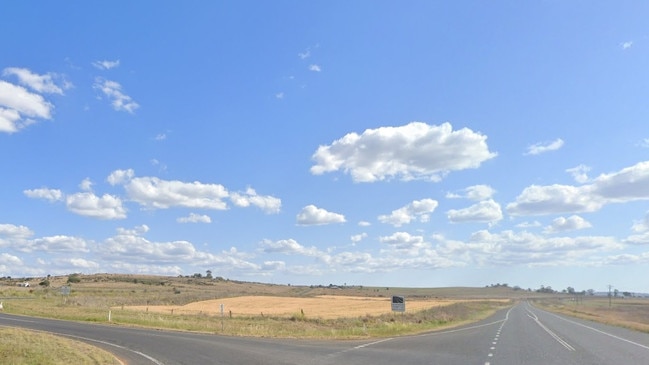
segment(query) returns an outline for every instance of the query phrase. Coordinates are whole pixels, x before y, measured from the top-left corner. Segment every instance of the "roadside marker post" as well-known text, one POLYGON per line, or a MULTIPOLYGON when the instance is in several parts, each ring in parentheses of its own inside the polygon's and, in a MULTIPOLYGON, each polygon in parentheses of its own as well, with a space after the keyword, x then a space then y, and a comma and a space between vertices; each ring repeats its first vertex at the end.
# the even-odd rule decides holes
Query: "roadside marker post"
POLYGON ((224 314, 224 304, 220 304, 221 321, 221 327, 222 333, 224 330, 224 318, 223 320, 224 314))

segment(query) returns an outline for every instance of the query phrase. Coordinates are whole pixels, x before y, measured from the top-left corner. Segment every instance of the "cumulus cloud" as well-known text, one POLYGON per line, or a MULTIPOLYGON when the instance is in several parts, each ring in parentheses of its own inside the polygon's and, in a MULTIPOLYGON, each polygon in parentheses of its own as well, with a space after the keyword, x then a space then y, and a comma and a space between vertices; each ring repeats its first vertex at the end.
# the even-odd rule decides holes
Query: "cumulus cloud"
POLYGON ((273 241, 269 240, 263 240, 260 244, 263 251, 267 253, 279 253, 293 255, 299 255, 311 257, 319 257, 326 254, 314 246, 310 247, 306 247, 302 245, 293 239, 286 239, 284 240, 273 241))
POLYGON ((526 155, 536 155, 560 149, 564 144, 563 140, 560 138, 548 143, 538 143, 528 147, 526 155))
POLYGON ((39 94, 33 93, 21 86, 15 85, 0 79, 0 132, 10 133, 14 133, 36 122, 36 119, 43 119, 48 120, 52 118, 52 111, 54 107, 51 103, 47 101, 39 94))
POLYGON ((364 232, 359 234, 353 235, 350 238, 350 239, 353 243, 357 243, 361 241, 366 238, 367 238, 368 234, 364 232))
POLYGON ((468 251, 476 265, 566 265, 583 264, 583 258, 594 253, 617 250, 624 246, 613 237, 599 236, 564 237, 547 237, 525 232, 516 232, 508 230, 497 233, 493 233, 485 230, 473 233, 467 243, 455 243, 448 248, 448 253, 457 254, 458 251, 468 251))
POLYGON ((423 236, 416 235, 412 235, 406 232, 397 232, 389 236, 384 236, 379 238, 379 242, 389 245, 391 249, 401 251, 408 252, 412 254, 419 252, 420 249, 429 248, 430 244, 426 242, 423 236))
POLYGON ((579 165, 573 168, 566 169, 565 171, 572 175, 576 182, 581 183, 585 183, 589 181, 588 173, 591 169, 591 168, 582 164, 579 165))
POLYGON ((344 215, 336 213, 330 212, 324 209, 316 207, 315 205, 309 205, 305 206, 297 216, 297 224, 304 226, 319 225, 323 225, 337 223, 342 223, 346 222, 344 215))
POLYGON ((396 227, 400 227, 404 224, 408 224, 414 220, 418 220, 423 223, 428 222, 431 213, 435 210, 438 205, 438 202, 432 199, 421 199, 423 200, 414 201, 403 207, 396 210, 392 211, 390 215, 379 215, 378 220, 382 223, 390 224, 396 227))
POLYGON ((43 199, 52 202, 63 201, 63 194, 60 190, 56 189, 41 188, 39 189, 24 190, 23 192, 27 197, 32 198, 43 199))
MULTIPOLYGON (((55 78, 60 78, 58 75, 50 73, 42 75, 36 74, 27 69, 23 68, 10 67, 4 69, 3 74, 5 76, 10 76, 12 75, 17 77, 21 85, 26 86, 39 93, 52 93, 62 95, 63 93, 63 88, 55 83, 55 78)), ((72 86, 65 81, 63 87, 68 88, 72 86)))
POLYGON ((209 216, 192 213, 190 213, 190 215, 185 217, 181 217, 177 218, 177 222, 182 223, 211 223, 211 219, 209 216))
POLYGON ((100 78, 96 78, 93 88, 102 92, 104 96, 109 99, 114 110, 119 111, 125 111, 132 114, 135 110, 139 108, 139 104, 134 101, 131 97, 122 92, 122 86, 117 82, 100 78))
POLYGON ((105 194, 100 197, 90 192, 81 192, 66 196, 66 205, 69 210, 76 214, 105 220, 126 219, 126 210, 123 206, 121 199, 115 196, 105 194))
POLYGON ((438 181, 449 172, 479 167, 481 163, 497 155, 489 151, 486 141, 487 137, 466 128, 454 132, 450 123, 445 123, 439 126, 432 126, 418 121, 399 127, 383 127, 375 129, 368 129, 361 134, 350 133, 328 145, 320 146, 311 158, 317 163, 310 168, 311 173, 318 175, 339 170, 350 174, 355 182, 373 182, 397 177, 406 180, 420 179, 434 181, 438 181))
POLYGON ((311 64, 310 66, 309 64, 309 70, 315 72, 321 72, 321 67, 319 65, 315 64, 311 64))
POLYGON ((230 199, 234 205, 241 207, 247 207, 251 205, 255 206, 261 209, 267 213, 279 213, 281 208, 281 200, 278 198, 270 196, 264 196, 258 195, 254 189, 248 188, 245 192, 241 193, 230 193, 230 199))
POLYGON ((89 178, 85 178, 79 185, 79 188, 83 191, 91 191, 92 189, 93 183, 89 178))
POLYGON ((0 224, 0 243, 2 239, 17 240, 26 239, 30 237, 34 234, 28 227, 24 226, 18 226, 11 224, 0 224))
POLYGON ((632 230, 635 232, 644 232, 649 231, 649 212, 647 212, 645 216, 642 220, 634 221, 634 222, 632 226, 632 230))
POLYGON ((512 215, 534 215, 591 212, 597 211, 607 204, 646 200, 649 200, 649 161, 643 161, 614 173, 602 174, 592 180, 590 184, 580 186, 558 185, 541 186, 533 185, 524 189, 514 202, 507 205, 507 212, 512 215))
POLYGON ((103 70, 108 70, 119 66, 120 64, 120 59, 113 61, 106 60, 98 61, 93 62, 92 65, 97 68, 103 70))
POLYGON ((446 194, 446 198, 453 199, 459 198, 463 198, 475 201, 480 201, 484 200, 489 199, 494 195, 496 191, 492 187, 488 185, 475 185, 466 188, 460 193, 452 193, 450 192, 446 194))
POLYGON ((234 270, 238 270, 242 272, 260 270, 260 266, 246 260, 242 254, 233 249, 216 254, 197 250, 192 243, 187 241, 153 242, 142 236, 144 232, 138 231, 137 226, 135 230, 119 230, 116 235, 105 240, 99 247, 99 254, 102 259, 111 262, 111 267, 137 267, 141 269, 130 271, 160 273, 161 266, 192 265, 198 267, 208 267, 217 268, 223 272, 234 270))
POLYGON ((634 43, 633 41, 627 41, 620 43, 620 47, 624 50, 626 50, 632 47, 634 43))
POLYGON ((547 226, 544 230, 544 233, 558 233, 570 231, 579 230, 592 227, 590 223, 581 217, 576 215, 573 215, 567 218, 563 217, 557 218, 553 220, 551 225, 547 226))
POLYGON ((129 180, 124 180, 123 176, 131 176, 127 173, 118 172, 111 174, 108 181, 118 181, 122 182, 129 198, 147 208, 156 209, 166 209, 172 207, 179 207, 224 210, 227 209, 227 203, 223 200, 229 196, 228 192, 225 187, 219 184, 207 184, 195 181, 190 183, 174 180, 163 180, 156 177, 133 177, 129 180))
POLYGON ((528 221, 524 221, 526 222, 522 222, 516 225, 516 227, 521 228, 531 228, 540 227, 542 224, 538 221, 534 221, 530 222, 528 221))
POLYGON ((461 209, 452 209, 447 212, 447 216, 450 222, 454 223, 467 222, 480 222, 493 223, 502 220, 503 216, 500 204, 491 199, 489 199, 475 204, 469 207, 461 209))

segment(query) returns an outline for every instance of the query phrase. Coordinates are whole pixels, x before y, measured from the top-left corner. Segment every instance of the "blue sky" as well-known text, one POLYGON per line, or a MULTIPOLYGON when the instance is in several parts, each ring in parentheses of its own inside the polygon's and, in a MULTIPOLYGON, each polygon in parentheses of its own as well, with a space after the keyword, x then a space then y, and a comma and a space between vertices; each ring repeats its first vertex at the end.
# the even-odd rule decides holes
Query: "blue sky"
POLYGON ((287 284, 335 284, 391 286, 481 286, 500 282, 535 289, 541 287, 606 290, 609 284, 621 290, 649 292, 649 231, 649 71, 649 33, 646 2, 538 1, 387 2, 383 1, 165 2, 149 1, 106 3, 45 2, 8 4, 0 29, 0 161, 3 167, 0 195, 0 276, 37 276, 103 272, 184 275, 207 272, 232 279, 287 284))

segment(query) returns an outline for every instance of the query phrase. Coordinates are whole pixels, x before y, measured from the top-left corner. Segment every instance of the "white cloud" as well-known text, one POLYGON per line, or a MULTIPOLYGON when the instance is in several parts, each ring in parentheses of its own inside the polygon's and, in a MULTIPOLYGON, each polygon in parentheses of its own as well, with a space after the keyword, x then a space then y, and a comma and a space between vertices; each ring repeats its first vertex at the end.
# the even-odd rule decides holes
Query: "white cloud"
POLYGON ((576 215, 573 215, 567 218, 563 217, 556 218, 552 222, 552 224, 546 227, 543 232, 551 234, 556 233, 578 230, 593 227, 590 223, 581 217, 576 215))
POLYGON ((571 174, 577 183, 585 183, 589 181, 588 173, 591 169, 591 168, 582 164, 579 165, 573 168, 566 169, 565 171, 571 174))
POLYGON ((521 228, 531 228, 540 227, 542 224, 538 221, 534 221, 530 222, 526 221, 516 225, 516 227, 521 228))
POLYGON ((366 221, 360 221, 359 220, 358 225, 362 227, 366 227, 371 226, 371 223, 366 221))
POLYGON ((285 94, 283 93, 285 92, 279 92, 275 94, 275 98, 278 99, 284 99, 285 94))
POLYGON ((412 255, 420 251, 418 250, 430 247, 430 244, 426 242, 422 236, 414 236, 406 232, 397 232, 389 236, 385 236, 378 238, 381 243, 387 244, 394 250, 410 252, 412 255))
POLYGON ((346 222, 344 215, 336 213, 330 212, 324 209, 316 207, 315 205, 308 205, 303 208, 301 212, 297 216, 297 224, 305 226, 316 225, 323 225, 337 223, 342 223, 346 222))
POLYGON ((564 144, 563 140, 560 138, 548 143, 539 143, 528 147, 526 155, 536 155, 560 149, 564 144))
POLYGON ((120 59, 113 61, 104 60, 100 61, 96 61, 91 64, 98 69, 107 70, 120 66, 120 59))
MULTIPOLYGON (((229 196, 228 192, 222 185, 216 184, 205 184, 197 181, 190 183, 173 180, 162 180, 156 177, 134 177, 124 183, 124 188, 127 193, 129 198, 148 208, 165 209, 172 207, 180 207, 222 210, 227 209, 227 204, 222 200, 229 196)), ((118 181, 120 177, 120 173, 118 173, 116 179, 112 181, 118 181)))
POLYGON ((123 206, 120 198, 106 194, 100 197, 90 192, 82 192, 67 196, 66 201, 67 208, 74 213, 84 216, 107 220, 122 219, 126 218, 126 210, 123 206))
POLYGON ((177 218, 177 222, 182 223, 211 223, 211 219, 209 216, 205 215, 201 215, 193 213, 190 213, 190 215, 186 217, 181 217, 177 218))
POLYGON ((61 191, 57 189, 39 188, 41 189, 24 190, 23 192, 27 197, 31 198, 35 198, 47 200, 50 202, 63 201, 63 195, 61 191))
POLYGON ((93 88, 101 91, 106 97, 110 99, 113 109, 117 111, 125 111, 129 113, 134 113, 135 110, 139 108, 139 104, 134 101, 131 97, 122 92, 122 87, 118 82, 107 80, 100 78, 96 78, 93 88))
POLYGON ((299 58, 303 60, 310 57, 311 53, 309 48, 308 48, 303 52, 298 53, 299 58))
MULTIPOLYGON (((63 94, 63 89, 54 83, 54 78, 59 76, 50 73, 42 75, 36 74, 27 69, 23 68, 10 67, 4 69, 3 74, 5 76, 15 75, 19 80, 20 84, 26 86, 39 93, 46 93, 63 94)), ((66 88, 70 87, 71 85, 65 82, 64 84, 66 88)))
POLYGON ((464 193, 447 193, 445 197, 451 199, 460 198, 464 198, 475 201, 480 201, 484 200, 489 199, 494 195, 496 191, 492 187, 488 185, 476 185, 465 188, 462 192, 464 193))
POLYGON ((498 233, 494 233, 484 230, 473 234, 467 243, 454 243, 449 246, 447 254, 466 251, 470 253, 471 260, 476 264, 483 266, 504 265, 575 265, 580 264, 585 265, 584 257, 588 257, 594 253, 604 251, 619 250, 624 246, 613 237, 597 236, 565 237, 549 237, 537 235, 527 232, 521 232, 517 233, 509 230, 498 233))
POLYGON ((24 226, 18 226, 11 224, 0 224, 0 243, 3 237, 7 239, 13 240, 17 240, 26 239, 30 237, 34 234, 28 227, 24 226))
POLYGON ((368 129, 360 135, 352 132, 328 146, 320 146, 311 158, 316 161, 310 172, 317 175, 340 170, 350 174, 355 182, 371 182, 399 177, 403 180, 420 179, 434 181, 439 181, 447 172, 479 167, 481 163, 497 155, 489 151, 486 142, 487 137, 466 128, 454 132, 450 123, 445 123, 440 126, 431 126, 417 121, 404 126, 396 127, 383 127, 376 129, 368 129))
POLYGON ((92 187, 93 185, 92 181, 88 178, 86 178, 79 184, 79 188, 83 191, 92 191, 92 187))
POLYGON ((3 272, 7 272, 9 267, 18 267, 23 266, 23 261, 19 258, 17 256, 11 255, 7 253, 0 253, 0 268, 4 267, 3 272))
POLYGON ((21 251, 29 252, 36 251, 49 252, 47 253, 58 252, 70 252, 74 253, 85 252, 89 252, 88 243, 82 238, 59 235, 55 236, 45 237, 35 239, 30 241, 29 245, 22 247, 21 251))
POLYGON ((620 47, 624 50, 626 50, 632 47, 634 43, 633 41, 625 41, 620 44, 620 47))
POLYGON ((597 196, 592 193, 592 186, 587 185, 576 187, 574 186, 554 184, 556 185, 544 186, 533 185, 524 189, 522 193, 517 197, 515 202, 507 205, 506 209, 509 214, 517 216, 588 212, 592 212, 598 210, 605 204, 605 200, 597 196))
POLYGON ((350 239, 353 243, 357 243, 361 241, 366 238, 367 238, 368 234, 364 232, 359 234, 353 235, 350 238, 350 239))
POLYGON ((647 212, 645 216, 642 220, 638 221, 634 221, 632 228, 633 232, 644 232, 649 231, 649 212, 647 212))
POLYGON ((263 251, 267 253, 276 253, 289 254, 300 255, 310 257, 320 257, 326 254, 314 246, 310 247, 306 247, 302 245, 293 239, 286 239, 277 241, 263 240, 260 244, 263 251))
POLYGON ((382 223, 390 224, 396 227, 400 227, 404 224, 408 224, 412 221, 417 219, 421 222, 428 222, 430 213, 434 212, 439 203, 432 199, 423 199, 418 201, 414 201, 403 207, 396 210, 392 211, 390 215, 379 215, 378 220, 382 223))
POLYGON ((107 181, 112 185, 123 185, 129 199, 149 209, 166 209, 174 207, 180 207, 204 209, 224 210, 229 209, 225 199, 230 199, 235 206, 242 207, 255 206, 269 214, 278 213, 281 208, 281 199, 272 196, 260 195, 252 188, 247 188, 245 192, 236 192, 230 193, 223 185, 202 183, 197 181, 191 182, 186 182, 174 180, 165 180, 155 177, 136 177, 132 169, 126 170, 115 170, 108 176, 107 181))
POLYGON ((130 169, 126 169, 128 170, 116 170, 111 173, 107 178, 107 182, 112 185, 118 185, 126 183, 132 179, 133 179, 134 175, 134 170, 130 169))
POLYGON ((210 267, 224 272, 232 270, 247 271, 258 271, 260 266, 245 260, 242 255, 234 249, 216 254, 200 251, 195 248, 193 244, 187 241, 153 242, 148 240, 142 236, 142 232, 127 230, 118 230, 118 234, 109 238, 99 246, 99 254, 101 258, 110 262, 112 267, 139 267, 138 272, 160 272, 161 266, 186 265, 191 265, 195 267, 210 267))
POLYGON ((15 133, 29 125, 35 123, 35 118, 48 120, 52 118, 52 111, 55 107, 43 98, 40 94, 33 93, 21 86, 18 86, 2 80, 0 80, 0 132, 11 133, 15 133))
POLYGON ((270 196, 264 196, 258 195, 254 189, 248 188, 245 192, 241 193, 230 193, 230 199, 234 205, 241 207, 247 207, 251 205, 255 206, 261 209, 265 212, 269 214, 274 213, 279 213, 281 208, 281 199, 270 196))
POLYGON ((500 204, 490 199, 475 204, 466 208, 457 210, 453 209, 447 212, 447 216, 450 222, 454 223, 467 222, 482 222, 493 223, 502 220, 503 216, 500 204))
POLYGON ((157 135, 156 135, 154 139, 157 141, 163 141, 167 139, 167 134, 165 133, 161 133, 157 135))
POLYGON ((317 72, 321 72, 321 67, 319 65, 315 64, 310 64, 308 68, 310 71, 317 72))

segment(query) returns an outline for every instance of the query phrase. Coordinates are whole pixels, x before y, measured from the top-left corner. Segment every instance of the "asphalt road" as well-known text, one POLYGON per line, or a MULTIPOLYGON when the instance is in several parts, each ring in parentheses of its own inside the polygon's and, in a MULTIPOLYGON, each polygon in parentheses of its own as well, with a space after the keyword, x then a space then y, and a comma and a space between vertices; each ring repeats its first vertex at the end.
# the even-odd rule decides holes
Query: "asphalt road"
POLYGON ((316 365, 472 364, 484 365, 557 364, 593 365, 600 364, 649 364, 649 335, 624 329, 556 315, 536 308, 527 303, 520 303, 511 308, 500 311, 486 320, 456 329, 404 337, 380 339, 371 341, 322 341, 243 338, 130 328, 23 317, 0 314, 0 326, 14 326, 46 331, 88 342, 114 353, 128 365, 167 365, 188 364, 251 365, 255 364, 316 365))

